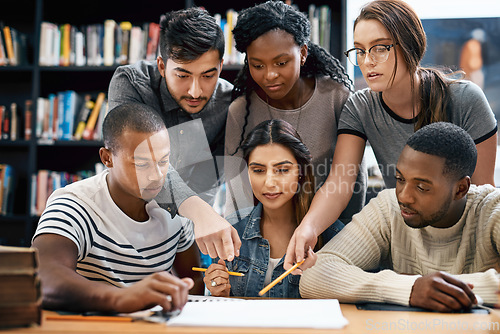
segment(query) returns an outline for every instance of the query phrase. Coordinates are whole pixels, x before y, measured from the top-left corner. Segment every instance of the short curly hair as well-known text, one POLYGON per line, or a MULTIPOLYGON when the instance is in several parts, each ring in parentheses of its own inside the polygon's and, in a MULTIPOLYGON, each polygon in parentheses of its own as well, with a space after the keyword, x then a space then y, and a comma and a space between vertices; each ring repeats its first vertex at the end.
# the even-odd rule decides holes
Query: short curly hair
POLYGON ((443 173, 458 180, 466 176, 471 177, 474 172, 477 161, 477 151, 476 146, 473 140, 465 130, 458 126, 448 122, 436 122, 425 126, 417 131, 408 139, 406 144, 413 150, 432 155, 445 158, 445 165, 443 173))
POLYGON ((125 130, 131 130, 144 133, 155 133, 166 128, 165 124, 162 119, 159 113, 150 106, 140 103, 131 102, 119 105, 108 112, 103 122, 102 130, 104 145, 109 150, 114 151, 119 150, 121 146, 120 141, 120 137, 125 130))

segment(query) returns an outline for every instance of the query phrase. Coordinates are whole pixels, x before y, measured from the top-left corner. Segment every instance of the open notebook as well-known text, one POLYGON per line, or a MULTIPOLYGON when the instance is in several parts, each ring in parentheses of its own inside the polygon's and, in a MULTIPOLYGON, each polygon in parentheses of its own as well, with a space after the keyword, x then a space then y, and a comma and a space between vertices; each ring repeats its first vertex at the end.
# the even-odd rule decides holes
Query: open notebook
POLYGON ((204 297, 200 296, 197 302, 193 301, 187 303, 180 314, 168 320, 167 326, 206 326, 229 327, 268 327, 291 328, 307 328, 336 329, 344 327, 348 322, 342 314, 338 301, 333 299, 255 299, 249 300, 226 298, 204 297))

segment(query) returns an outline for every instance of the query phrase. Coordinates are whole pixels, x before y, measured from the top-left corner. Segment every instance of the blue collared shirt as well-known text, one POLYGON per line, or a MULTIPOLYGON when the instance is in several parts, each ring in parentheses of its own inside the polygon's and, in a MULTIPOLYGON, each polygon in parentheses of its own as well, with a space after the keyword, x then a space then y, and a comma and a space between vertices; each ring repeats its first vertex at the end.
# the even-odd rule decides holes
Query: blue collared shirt
MULTIPOLYGON (((235 258, 232 262, 226 261, 226 265, 229 271, 241 272, 246 275, 242 277, 234 276, 230 276, 231 292, 231 296, 250 297, 259 297, 258 292, 264 288, 264 280, 268 269, 270 254, 270 246, 268 240, 261 235, 260 227, 260 223, 262 211, 262 204, 260 203, 252 208, 246 208, 232 214, 227 218, 228 222, 232 224, 237 231, 242 243, 240 250, 240 256, 235 258), (238 218, 238 212, 241 219, 238 218)), ((270 289, 267 296, 271 298, 300 298, 299 285, 300 275, 292 275, 290 274, 279 283, 270 289)), ((325 243, 343 228, 343 223, 338 220, 328 228, 323 235, 325 243)), ((273 271, 271 281, 275 279, 286 271, 283 267, 284 259, 284 255, 276 267, 273 271)))

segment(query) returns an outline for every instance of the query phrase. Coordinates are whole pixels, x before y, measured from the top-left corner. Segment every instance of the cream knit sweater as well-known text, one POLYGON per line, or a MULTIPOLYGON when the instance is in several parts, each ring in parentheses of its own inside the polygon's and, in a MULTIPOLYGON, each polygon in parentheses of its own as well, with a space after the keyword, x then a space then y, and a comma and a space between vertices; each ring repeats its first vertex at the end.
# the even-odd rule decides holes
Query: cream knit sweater
POLYGON ((467 203, 463 215, 457 224, 447 229, 428 227, 421 229, 414 229, 407 226, 401 216, 394 189, 384 190, 375 198, 335 237, 318 252, 318 259, 315 265, 304 272, 300 282, 300 293, 303 298, 335 298, 342 302, 351 303, 361 301, 394 303, 409 306, 409 297, 415 280, 423 275, 439 271, 446 272, 465 282, 474 284, 473 292, 482 297, 486 304, 497 304, 497 292, 499 285, 497 274, 500 262, 500 190, 488 185, 479 187, 471 185, 467 198, 467 203), (380 267, 388 269, 370 273, 380 267))

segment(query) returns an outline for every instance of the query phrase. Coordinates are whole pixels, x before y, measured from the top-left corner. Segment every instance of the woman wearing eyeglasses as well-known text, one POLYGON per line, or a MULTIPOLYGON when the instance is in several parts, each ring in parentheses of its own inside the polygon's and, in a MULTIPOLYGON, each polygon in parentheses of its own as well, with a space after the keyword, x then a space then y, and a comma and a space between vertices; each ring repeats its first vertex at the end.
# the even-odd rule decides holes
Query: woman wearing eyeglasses
POLYGON ((396 185, 395 168, 398 157, 410 135, 427 124, 439 121, 448 121, 465 129, 476 142, 479 158, 471 181, 476 184, 494 184, 494 170, 497 140, 497 124, 493 113, 482 91, 477 85, 465 80, 451 80, 438 70, 420 67, 420 62, 426 50, 426 37, 420 19, 409 5, 400 0, 377 0, 364 5, 354 24, 354 48, 345 52, 351 62, 360 69, 369 87, 353 94, 345 104, 340 118, 337 143, 330 172, 326 182, 315 195, 309 211, 295 232, 288 247, 285 268, 289 268, 296 261, 300 261, 304 255, 304 250, 314 246, 317 238, 330 221, 335 220, 350 198, 358 167, 363 155, 366 141, 372 146, 387 188, 392 188, 396 185))

